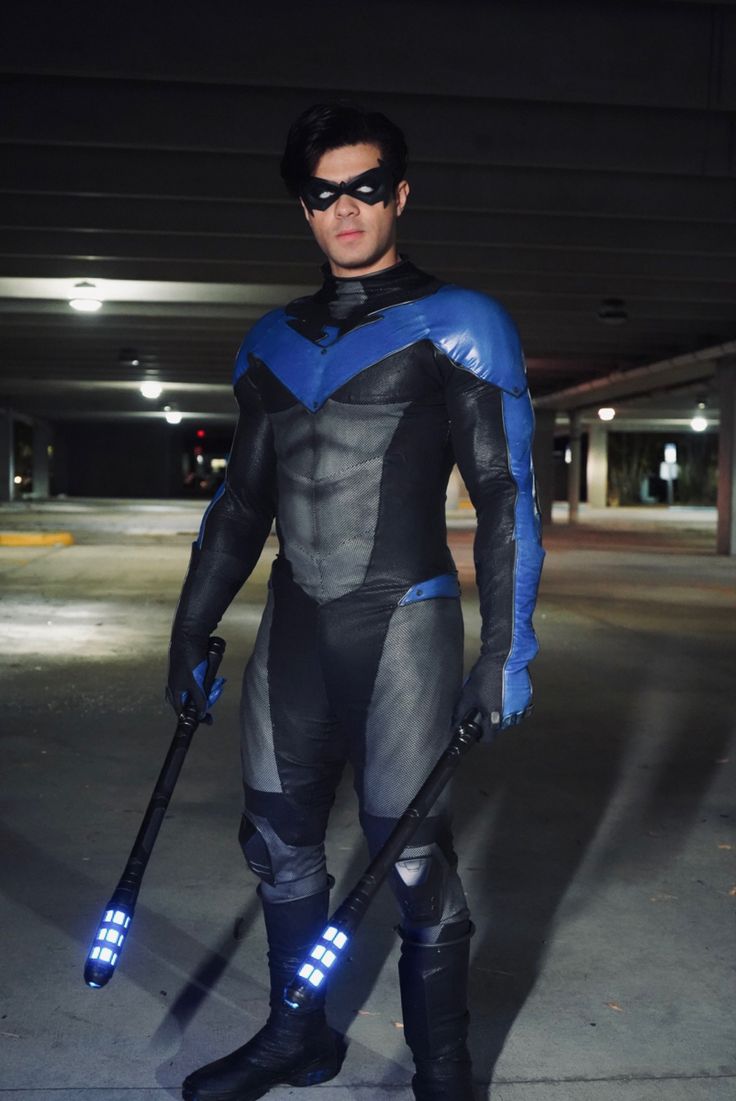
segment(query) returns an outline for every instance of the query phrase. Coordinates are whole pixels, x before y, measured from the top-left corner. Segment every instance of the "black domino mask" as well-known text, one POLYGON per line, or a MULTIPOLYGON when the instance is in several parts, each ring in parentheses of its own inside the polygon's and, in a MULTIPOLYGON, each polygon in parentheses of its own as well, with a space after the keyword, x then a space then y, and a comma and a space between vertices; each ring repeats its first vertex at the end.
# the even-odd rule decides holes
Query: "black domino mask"
POLYGON ((316 177, 309 177, 301 187, 300 196, 310 213, 316 210, 325 211, 344 194, 372 206, 382 201, 387 206, 393 194, 393 175, 385 165, 379 165, 347 181, 336 182, 316 177))

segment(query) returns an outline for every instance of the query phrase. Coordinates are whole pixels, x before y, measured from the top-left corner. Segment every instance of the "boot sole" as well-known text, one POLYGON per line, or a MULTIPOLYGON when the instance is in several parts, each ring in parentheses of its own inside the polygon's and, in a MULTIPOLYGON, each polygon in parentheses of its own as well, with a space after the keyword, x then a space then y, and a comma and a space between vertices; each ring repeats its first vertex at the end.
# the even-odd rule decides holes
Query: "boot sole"
POLYGON ((236 1092, 229 1090, 216 1093, 208 1091, 203 1093, 198 1092, 196 1087, 190 1087, 184 1082, 182 1089, 182 1101, 257 1101, 275 1087, 281 1085, 287 1085, 299 1088, 317 1085, 335 1078, 342 1067, 342 1059, 339 1054, 334 1063, 328 1066, 318 1063, 308 1066, 292 1076, 275 1078, 267 1085, 253 1089, 236 1092))

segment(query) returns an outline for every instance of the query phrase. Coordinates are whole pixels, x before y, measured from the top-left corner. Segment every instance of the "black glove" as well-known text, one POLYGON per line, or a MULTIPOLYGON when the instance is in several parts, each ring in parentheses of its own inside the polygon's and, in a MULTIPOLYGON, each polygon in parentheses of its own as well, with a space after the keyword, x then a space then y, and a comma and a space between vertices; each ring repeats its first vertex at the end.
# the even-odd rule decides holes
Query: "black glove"
POLYGON ((465 682, 454 712, 454 723, 460 722, 469 711, 476 709, 482 713, 483 742, 492 740, 499 731, 518 724, 532 712, 532 687, 527 667, 514 671, 499 669, 499 662, 490 655, 482 655, 475 664, 465 682))
POLYGON ((212 718, 209 711, 224 690, 225 678, 221 677, 215 678, 208 695, 204 691, 204 680, 207 670, 207 641, 193 640, 186 637, 173 637, 170 648, 168 680, 166 690, 166 700, 170 703, 178 717, 190 700, 195 704, 200 722, 211 724, 212 718))

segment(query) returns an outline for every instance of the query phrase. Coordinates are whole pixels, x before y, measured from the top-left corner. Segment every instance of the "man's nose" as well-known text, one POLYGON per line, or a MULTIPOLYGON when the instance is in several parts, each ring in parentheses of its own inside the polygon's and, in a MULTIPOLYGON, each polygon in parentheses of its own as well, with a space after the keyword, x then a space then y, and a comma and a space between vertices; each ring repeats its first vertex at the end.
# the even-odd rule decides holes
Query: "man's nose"
POLYGON ((342 193, 334 203, 336 216, 343 217, 353 215, 359 212, 358 200, 346 193, 342 193))

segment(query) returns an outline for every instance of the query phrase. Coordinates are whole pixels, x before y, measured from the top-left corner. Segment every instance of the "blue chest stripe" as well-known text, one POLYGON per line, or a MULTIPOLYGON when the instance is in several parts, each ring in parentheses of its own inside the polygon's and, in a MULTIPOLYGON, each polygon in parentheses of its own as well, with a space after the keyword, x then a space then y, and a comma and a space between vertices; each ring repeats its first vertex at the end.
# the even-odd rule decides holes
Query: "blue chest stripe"
POLYGON ((257 324, 243 343, 236 364, 234 383, 247 371, 251 353, 260 359, 306 408, 316 411, 342 386, 371 365, 422 340, 429 340, 453 362, 511 394, 520 395, 526 388, 524 363, 518 335, 512 321, 498 303, 484 295, 452 286, 443 286, 436 293, 417 301, 387 308, 372 324, 360 326, 325 346, 315 344, 290 327, 285 310, 272 311, 257 324))

